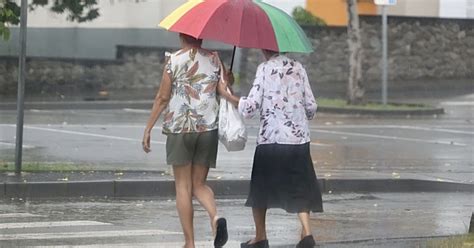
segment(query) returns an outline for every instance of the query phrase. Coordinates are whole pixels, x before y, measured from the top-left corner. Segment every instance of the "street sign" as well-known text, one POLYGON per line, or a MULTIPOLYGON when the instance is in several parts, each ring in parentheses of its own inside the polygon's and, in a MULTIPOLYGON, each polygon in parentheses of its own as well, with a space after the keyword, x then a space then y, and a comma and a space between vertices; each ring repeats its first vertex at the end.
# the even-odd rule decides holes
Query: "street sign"
POLYGON ((397 4, 397 0, 374 0, 374 3, 381 6, 382 14, 382 42, 383 46, 382 51, 382 102, 384 105, 387 104, 388 86, 388 44, 387 31, 388 27, 387 14, 387 10, 388 6, 392 6, 397 4))
POLYGON ((397 4, 397 0, 374 0, 374 3, 377 5, 395 5, 397 4))

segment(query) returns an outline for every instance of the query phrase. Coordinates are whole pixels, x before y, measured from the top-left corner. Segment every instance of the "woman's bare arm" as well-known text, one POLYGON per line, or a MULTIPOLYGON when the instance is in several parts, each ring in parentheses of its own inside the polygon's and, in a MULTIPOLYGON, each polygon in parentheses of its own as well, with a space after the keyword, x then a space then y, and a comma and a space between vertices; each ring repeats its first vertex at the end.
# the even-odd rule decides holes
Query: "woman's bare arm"
POLYGON ((150 141, 151 137, 151 131, 159 118, 163 111, 167 106, 171 98, 171 91, 172 85, 171 78, 165 67, 163 74, 159 90, 155 98, 152 110, 145 129, 142 145, 143 145, 143 150, 147 153, 151 151, 150 141))

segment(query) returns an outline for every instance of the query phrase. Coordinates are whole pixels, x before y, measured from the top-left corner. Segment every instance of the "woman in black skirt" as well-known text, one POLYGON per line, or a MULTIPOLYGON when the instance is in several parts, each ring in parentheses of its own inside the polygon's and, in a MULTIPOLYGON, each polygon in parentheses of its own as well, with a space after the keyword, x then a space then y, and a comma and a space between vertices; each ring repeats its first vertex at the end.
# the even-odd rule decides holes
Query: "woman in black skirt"
MULTIPOLYGON (((315 243, 310 226, 310 212, 323 212, 321 195, 313 165, 310 150, 310 133, 307 122, 315 116, 317 106, 304 68, 300 63, 276 52, 263 50, 264 55, 267 60, 258 67, 255 80, 248 97, 239 98, 229 93, 222 96, 237 106, 241 114, 248 119, 260 113, 260 128, 254 160, 249 194, 246 205, 252 208, 256 229, 256 237, 240 245, 244 248, 268 247, 265 224, 266 212, 268 208, 280 208, 285 210, 289 213, 297 213, 302 225, 301 241, 295 247, 314 247, 315 243)), ((224 93, 227 86, 224 82, 218 85, 223 88, 219 91, 224 93)))

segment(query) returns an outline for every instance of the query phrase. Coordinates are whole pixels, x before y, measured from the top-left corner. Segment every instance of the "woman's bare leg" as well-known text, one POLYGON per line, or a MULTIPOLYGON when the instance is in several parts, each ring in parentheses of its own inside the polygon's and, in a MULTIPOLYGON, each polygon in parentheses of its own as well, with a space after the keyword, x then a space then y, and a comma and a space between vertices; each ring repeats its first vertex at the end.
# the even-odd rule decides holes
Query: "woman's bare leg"
POLYGON ((176 205, 185 238, 185 248, 195 248, 194 240, 193 217, 192 192, 192 168, 191 164, 187 165, 183 165, 173 166, 173 170, 175 179, 176 197, 176 205))
POLYGON ((310 224, 310 213, 308 212, 300 212, 299 214, 298 212, 298 216, 302 226, 302 229, 301 238, 303 238, 307 236, 312 235, 312 232, 310 224))
POLYGON ((192 172, 192 186, 193 194, 199 202, 205 209, 208 213, 210 218, 211 226, 214 236, 216 232, 217 211, 215 200, 214 193, 210 187, 206 184, 209 167, 202 165, 193 165, 192 172))
POLYGON ((267 209, 265 208, 252 208, 253 216, 255 224, 256 230, 256 234, 254 239, 249 242, 251 244, 267 239, 266 232, 266 215, 267 209))

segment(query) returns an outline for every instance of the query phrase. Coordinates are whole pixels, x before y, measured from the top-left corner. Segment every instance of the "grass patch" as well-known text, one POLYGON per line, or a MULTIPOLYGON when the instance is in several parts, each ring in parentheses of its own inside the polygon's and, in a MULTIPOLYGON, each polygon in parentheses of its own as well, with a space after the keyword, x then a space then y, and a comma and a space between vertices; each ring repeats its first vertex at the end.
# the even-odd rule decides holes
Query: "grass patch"
POLYGON ((427 242, 427 247, 446 248, 474 248, 474 234, 469 234, 467 235, 450 237, 436 240, 431 240, 427 242))
MULTIPOLYGON (((66 163, 22 163, 22 171, 27 172, 63 172, 80 171, 84 171, 91 170, 89 166, 66 163)), ((8 163, 4 162, 0 164, 0 172, 11 172, 15 171, 15 163, 8 163)))
POLYGON ((374 103, 370 102, 363 105, 348 105, 346 101, 347 100, 339 99, 317 98, 318 107, 337 108, 360 110, 380 110, 391 111, 404 110, 402 111, 411 110, 423 110, 432 109, 431 106, 416 104, 390 104, 384 105, 380 103, 374 103))

